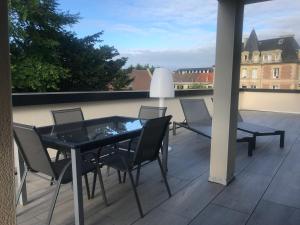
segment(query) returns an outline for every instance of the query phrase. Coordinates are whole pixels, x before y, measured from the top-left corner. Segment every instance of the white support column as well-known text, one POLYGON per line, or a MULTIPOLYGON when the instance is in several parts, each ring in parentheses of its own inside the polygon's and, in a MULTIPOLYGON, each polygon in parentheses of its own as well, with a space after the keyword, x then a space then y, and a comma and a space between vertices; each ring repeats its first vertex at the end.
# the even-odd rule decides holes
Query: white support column
POLYGON ((214 90, 214 107, 212 131, 210 167, 210 172, 209 181, 227 185, 234 177, 234 173, 236 149, 236 135, 238 104, 239 88, 240 68, 240 56, 242 41, 244 5, 243 1, 235 0, 237 1, 227 0, 223 1, 219 0, 218 11, 217 41, 216 52, 216 64, 214 90))
POLYGON ((11 225, 16 225, 15 195, 14 174, 13 146, 12 135, 12 115, 11 92, 10 62, 9 57, 8 30, 8 0, 1 0, 0 3, 0 172, 0 224, 11 225))

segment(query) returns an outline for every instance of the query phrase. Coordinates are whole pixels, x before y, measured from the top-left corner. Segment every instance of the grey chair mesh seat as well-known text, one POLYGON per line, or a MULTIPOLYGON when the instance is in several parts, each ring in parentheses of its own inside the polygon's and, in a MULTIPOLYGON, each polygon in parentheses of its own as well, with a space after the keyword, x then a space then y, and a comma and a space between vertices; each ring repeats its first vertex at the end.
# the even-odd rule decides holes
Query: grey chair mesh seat
POLYGON ((139 211, 141 217, 143 217, 143 212, 139 198, 134 180, 132 174, 133 169, 134 171, 136 168, 138 173, 142 166, 151 162, 156 161, 158 162, 163 179, 167 190, 170 198, 171 197, 171 193, 164 170, 163 171, 161 160, 159 155, 159 151, 162 145, 162 142, 172 116, 165 116, 167 117, 162 117, 148 120, 144 125, 135 150, 133 151, 125 151, 121 150, 117 151, 113 154, 103 160, 103 164, 116 169, 116 170, 128 173, 135 196, 139 211))
MULTIPOLYGON (((30 126, 21 124, 14 123, 13 127, 14 137, 18 147, 19 152, 25 163, 25 170, 21 180, 21 183, 17 193, 16 204, 18 204, 22 189, 26 180, 27 174, 30 172, 34 174, 43 174, 49 176, 49 181, 52 177, 52 181, 56 186, 55 192, 52 201, 49 213, 48 212, 47 223, 48 225, 50 224, 61 184, 71 183, 72 179, 72 167, 71 160, 67 158, 53 162, 52 162, 48 153, 42 143, 39 135, 35 127, 30 126)), ((82 173, 86 179, 87 173, 92 172, 97 173, 101 186, 103 200, 107 206, 107 201, 103 184, 99 163, 92 163, 88 161, 82 163, 82 173)), ((89 197, 89 189, 86 185, 88 195, 89 197)))
MULTIPOLYGON (((285 135, 285 131, 272 128, 265 126, 247 122, 244 121, 239 111, 238 113, 238 123, 237 127, 239 131, 240 130, 244 132, 252 134, 254 141, 254 148, 256 148, 256 137, 261 136, 280 136, 280 147, 282 148, 284 147, 285 135)), ((213 98, 210 99, 213 101, 213 98)))
MULTIPOLYGON (((206 105, 204 99, 179 99, 184 113, 185 118, 185 122, 173 122, 173 135, 175 135, 177 127, 183 127, 199 134, 210 139, 211 137, 212 119, 209 113, 206 105)), ((246 142, 248 145, 248 155, 252 157, 254 146, 254 140, 252 136, 245 132, 237 130, 237 142, 246 142)))

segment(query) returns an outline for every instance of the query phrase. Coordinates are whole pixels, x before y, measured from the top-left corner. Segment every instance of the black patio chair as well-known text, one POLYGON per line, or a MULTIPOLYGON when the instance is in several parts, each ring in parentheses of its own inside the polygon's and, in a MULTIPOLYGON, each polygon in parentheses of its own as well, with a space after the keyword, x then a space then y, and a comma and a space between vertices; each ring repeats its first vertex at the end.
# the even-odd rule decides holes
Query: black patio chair
MULTIPOLYGON (((56 185, 55 193, 53 197, 49 213, 48 212, 47 223, 48 225, 50 224, 61 184, 64 184, 72 182, 72 173, 71 160, 67 158, 53 162, 51 160, 49 155, 47 151, 44 147, 42 143, 39 135, 35 127, 30 126, 21 124, 14 123, 13 127, 14 137, 18 147, 18 149, 25 163, 25 170, 21 180, 21 183, 17 193, 16 200, 16 204, 17 206, 20 197, 23 186, 26 181, 27 174, 30 172, 37 175, 42 174, 51 177, 56 185)), ((103 184, 100 167, 100 163, 92 163, 88 161, 84 161, 82 165, 82 174, 85 176, 90 172, 96 171, 101 185, 102 193, 103 200, 106 205, 108 205, 103 184)), ((38 176, 45 179, 48 179, 44 176, 38 176)), ((88 196, 89 194, 89 188, 87 187, 88 196)))
MULTIPOLYGON (((185 116, 185 121, 181 122, 173 122, 173 135, 176 135, 176 129, 179 127, 183 127, 203 136, 211 139, 212 118, 209 113, 206 105, 204 99, 179 99, 185 116)), ((248 156, 252 156, 254 147, 254 138, 247 133, 239 130, 237 130, 237 142, 244 142, 248 143, 248 156)))
MULTIPOLYGON (((166 113, 167 109, 167 107, 166 107, 146 106, 142 105, 139 110, 138 117, 139 118, 142 120, 154 119, 155 118, 164 117, 166 113)), ((136 149, 139 138, 135 138, 133 139, 124 141, 117 144, 117 147, 124 150, 131 151, 135 149, 136 149)), ((138 186, 139 181, 139 177, 140 173, 139 169, 137 169, 136 179, 136 183, 138 186)), ((126 177, 126 173, 124 173, 123 178, 123 183, 125 183, 126 177)))
POLYGON ((141 218, 144 216, 143 212, 137 191, 137 188, 132 175, 132 171, 141 167, 153 161, 157 161, 159 165, 162 176, 167 190, 170 198, 171 196, 171 192, 167 180, 165 172, 162 167, 161 159, 160 158, 159 153, 166 130, 168 127, 172 116, 167 116, 154 119, 147 120, 143 127, 142 131, 137 144, 136 148, 134 152, 130 151, 124 151, 120 150, 115 152, 115 154, 111 155, 103 160, 103 164, 116 169, 117 170, 128 173, 134 193, 138 207, 141 218))
MULTIPOLYGON (((262 125, 260 125, 244 121, 239 111, 238 114, 238 127, 237 125, 238 130, 239 130, 252 134, 254 141, 254 150, 256 147, 256 138, 259 136, 280 136, 280 148, 283 148, 284 146, 285 135, 285 131, 276 129, 262 125)), ((211 99, 213 103, 213 98, 211 98, 211 99)))
MULTIPOLYGON (((51 111, 53 118, 54 124, 59 125, 57 124, 62 124, 76 122, 84 121, 84 116, 81 108, 69 108, 71 109, 53 110, 51 111)), ((97 155, 97 160, 101 160, 101 158, 107 155, 112 153, 113 149, 114 148, 110 148, 102 147, 100 148, 91 150, 91 152, 94 152, 93 156, 97 155)), ((63 149, 59 149, 57 152, 56 159, 54 160, 58 160, 61 153, 63 153, 66 159, 68 151, 68 150, 63 149)), ((97 175, 95 172, 93 179, 93 190, 94 188, 95 190, 95 185, 97 177, 95 176, 97 175)), ((118 177, 120 184, 121 182, 121 176, 119 172, 118 173, 118 177)), ((86 183, 88 186, 88 181, 85 177, 86 183)), ((89 160, 93 160, 95 159, 89 158, 89 160)), ((94 194, 91 197, 92 199, 94 196, 94 194)), ((108 172, 109 168, 107 168, 108 172)), ((92 191, 93 194, 94 190, 92 191)))

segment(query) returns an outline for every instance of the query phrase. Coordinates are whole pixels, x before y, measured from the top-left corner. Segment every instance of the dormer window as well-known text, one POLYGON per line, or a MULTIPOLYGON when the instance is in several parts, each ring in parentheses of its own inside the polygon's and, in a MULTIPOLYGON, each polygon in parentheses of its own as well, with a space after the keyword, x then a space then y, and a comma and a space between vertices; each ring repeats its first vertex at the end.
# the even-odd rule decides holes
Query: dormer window
POLYGON ((244 61, 247 61, 248 59, 248 55, 244 55, 244 61))
POLYGON ((254 55, 253 57, 253 61, 256 62, 260 61, 259 60, 259 56, 258 55, 254 55))
POLYGON ((268 62, 271 62, 272 60, 272 55, 268 55, 268 62))
POLYGON ((267 55, 263 55, 263 61, 266 62, 268 58, 268 56, 267 55))

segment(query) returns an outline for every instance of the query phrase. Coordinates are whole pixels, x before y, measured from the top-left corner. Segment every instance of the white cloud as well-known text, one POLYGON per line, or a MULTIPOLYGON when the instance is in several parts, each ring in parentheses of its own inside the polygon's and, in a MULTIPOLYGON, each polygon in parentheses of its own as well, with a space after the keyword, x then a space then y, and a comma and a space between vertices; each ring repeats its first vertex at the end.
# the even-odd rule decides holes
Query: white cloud
POLYGON ((173 70, 183 67, 199 67, 212 66, 214 61, 215 49, 211 46, 204 48, 200 48, 181 50, 164 50, 160 51, 146 50, 135 50, 125 53, 121 53, 121 55, 129 58, 128 63, 127 61, 127 66, 134 65, 138 63, 143 64, 148 64, 153 65, 157 67, 159 66, 166 67, 173 70))
MULTIPOLYGON (((144 49, 128 51, 121 51, 123 55, 129 57, 128 64, 134 64, 138 63, 145 64, 149 63, 158 66, 165 66, 171 68, 186 67, 209 66, 214 64, 216 30, 217 0, 210 1, 190 0, 182 1, 178 0, 174 1, 168 0, 163 1, 155 0, 147 0, 137 2, 127 7, 131 10, 130 18, 139 18, 143 21, 150 22, 146 24, 153 27, 147 27, 147 32, 160 33, 167 36, 175 42, 184 42, 189 44, 189 47, 184 47, 180 49, 175 47, 167 49, 144 49), (212 30, 208 31, 206 26, 212 30)), ((272 38, 283 35, 292 34, 296 34, 296 39, 300 42, 300 13, 300 1, 288 0, 277 0, 262 3, 247 5, 245 11, 244 36, 248 36, 253 27, 255 28, 260 39, 272 38)))
MULTIPOLYGON (((114 35, 121 35, 126 34, 126 38, 134 37, 139 39, 139 49, 130 48, 116 39, 116 43, 109 42, 117 46, 122 56, 129 57, 128 65, 137 63, 168 67, 172 69, 182 67, 210 66, 214 64, 217 14, 217 0, 132 0, 128 1, 114 0, 102 0, 100 6, 99 10, 109 6, 110 16, 107 18, 117 18, 98 21, 98 20, 85 19, 77 26, 84 27, 90 30, 95 29, 104 30, 105 34, 110 32, 114 35), (152 40, 151 37, 157 37, 160 42, 157 46, 150 45, 147 41, 152 40)), ((300 43, 300 0, 275 0, 255 4, 247 5, 245 9, 244 36, 248 36, 252 29, 256 29, 259 39, 263 39, 275 37, 288 34, 295 34, 298 41, 300 43)))

